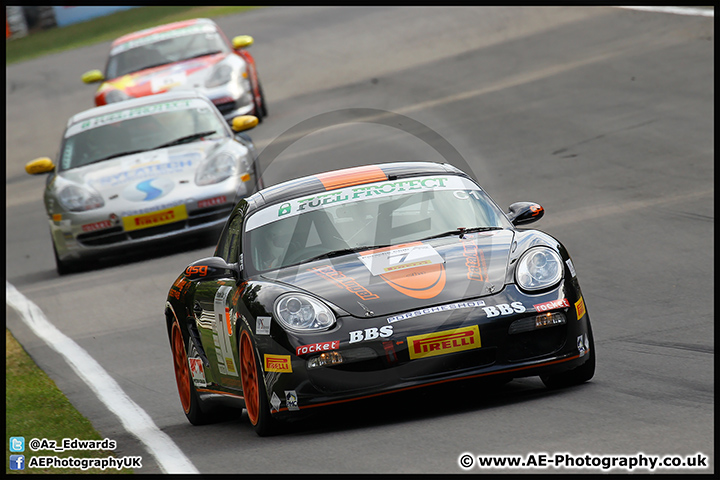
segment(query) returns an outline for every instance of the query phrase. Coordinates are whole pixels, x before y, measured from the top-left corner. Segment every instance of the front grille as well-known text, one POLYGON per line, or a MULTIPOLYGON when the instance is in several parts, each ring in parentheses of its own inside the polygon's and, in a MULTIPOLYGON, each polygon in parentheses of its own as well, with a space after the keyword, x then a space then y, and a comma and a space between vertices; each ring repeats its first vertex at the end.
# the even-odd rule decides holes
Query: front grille
POLYGON ((221 113, 222 114, 224 115, 229 113, 236 109, 236 103, 237 102, 233 101, 231 102, 221 103, 215 105, 221 113))
POLYGON ((192 227, 220 220, 226 220, 229 216, 233 208, 232 204, 223 205, 210 207, 193 212, 188 219, 189 226, 192 227))
POLYGON ((77 235, 77 241, 84 246, 93 247, 105 246, 128 241, 141 239, 158 235, 168 234, 189 228, 202 226, 208 224, 226 220, 229 216, 233 208, 233 204, 215 206, 191 212, 186 220, 169 224, 157 226, 125 232, 121 226, 114 227, 99 231, 85 233, 77 235))
POLYGON ((160 235, 170 233, 176 231, 185 229, 187 221, 179 222, 136 230, 127 232, 128 237, 133 240, 144 238, 156 235, 160 235))
POLYGON ((108 229, 80 234, 77 237, 77 241, 83 245, 92 246, 98 246, 107 245, 123 241, 126 237, 122 227, 121 226, 117 226, 108 229))
POLYGON ((560 325, 552 327, 540 329, 533 331, 510 335, 508 337, 508 343, 506 352, 507 360, 512 362, 529 360, 549 355, 559 350, 564 346, 567 333, 567 325, 560 325))

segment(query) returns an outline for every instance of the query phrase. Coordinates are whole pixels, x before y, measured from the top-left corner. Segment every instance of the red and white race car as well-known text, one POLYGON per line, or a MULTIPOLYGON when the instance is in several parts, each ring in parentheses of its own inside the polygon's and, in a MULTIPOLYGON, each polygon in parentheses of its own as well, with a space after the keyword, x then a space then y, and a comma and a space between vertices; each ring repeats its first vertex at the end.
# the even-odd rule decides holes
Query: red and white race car
POLYGON ((254 58, 244 49, 253 44, 253 38, 247 35, 235 36, 231 42, 212 19, 198 18, 158 26, 122 36, 113 42, 104 72, 97 70, 88 71, 81 77, 84 83, 102 83, 95 94, 95 105, 99 106, 138 97, 166 92, 170 90, 193 89, 206 94, 229 122, 237 115, 252 114, 261 119, 268 114, 262 88, 259 81, 254 58))

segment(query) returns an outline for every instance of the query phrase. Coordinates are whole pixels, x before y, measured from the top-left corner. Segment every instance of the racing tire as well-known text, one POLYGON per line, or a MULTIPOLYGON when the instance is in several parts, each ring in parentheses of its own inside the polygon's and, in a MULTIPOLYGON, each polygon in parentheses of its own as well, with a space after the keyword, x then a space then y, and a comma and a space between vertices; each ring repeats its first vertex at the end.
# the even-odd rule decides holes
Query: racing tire
POLYGON ((594 376, 596 361, 594 339, 589 318, 588 317, 587 322, 589 346, 589 357, 583 364, 568 371, 559 374, 542 376, 540 377, 545 386, 551 389, 558 389, 581 384, 587 382, 594 376))
POLYGON ((80 270, 79 266, 75 263, 60 260, 58 255, 56 246, 53 240, 53 251, 55 259, 57 273, 61 276, 77 272, 80 270))
POLYGON ((204 409, 201 403, 191 378, 187 355, 182 333, 177 321, 173 321, 171 329, 171 346, 176 380, 182 407, 189 422, 194 425, 202 425, 210 423, 216 420, 216 416, 213 411, 204 409))
POLYGON ((262 123, 264 115, 263 114, 263 103, 262 92, 261 88, 258 83, 258 87, 260 95, 260 104, 257 99, 253 94, 253 115, 258 118, 258 123, 262 123))
POLYGON ((268 116, 268 112, 266 104, 266 102, 261 83, 258 86, 260 94, 261 102, 261 106, 260 110, 263 117, 267 117, 268 116))
POLYGON ((279 432, 279 423, 271 415, 263 376, 259 357, 248 329, 243 327, 239 342, 239 351, 242 388, 249 420, 257 435, 262 437, 271 436, 279 432))

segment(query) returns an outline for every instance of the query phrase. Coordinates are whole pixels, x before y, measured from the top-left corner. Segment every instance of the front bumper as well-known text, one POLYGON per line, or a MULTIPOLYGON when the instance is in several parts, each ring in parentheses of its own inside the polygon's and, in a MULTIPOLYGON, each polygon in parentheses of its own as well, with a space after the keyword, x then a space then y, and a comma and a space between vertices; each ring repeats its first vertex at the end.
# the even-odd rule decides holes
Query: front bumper
POLYGON ((254 176, 250 174, 250 180, 244 182, 234 178, 212 186, 205 187, 193 198, 164 198, 151 205, 143 206, 142 212, 150 219, 156 214, 176 209, 183 205, 187 216, 177 221, 131 230, 126 229, 123 219, 132 216, 137 216, 140 211, 134 212, 127 210, 127 204, 120 207, 106 206, 100 209, 84 212, 65 212, 51 216, 49 220, 51 234, 60 261, 82 261, 133 250, 140 246, 161 243, 171 238, 192 236, 221 229, 238 200, 253 191, 254 176))
POLYGON ((553 291, 539 295, 528 296, 511 284, 496 295, 474 300, 485 305, 435 313, 429 313, 388 323, 387 317, 366 319, 340 318, 336 329, 311 336, 290 338, 292 351, 268 337, 257 337, 260 352, 290 356, 292 373, 265 373, 266 384, 273 415, 278 418, 287 418, 311 408, 457 380, 495 376, 511 378, 559 373, 579 366, 589 359, 588 330, 589 319, 579 289, 568 281, 553 291), (330 350, 349 360, 338 364, 309 368, 308 363, 319 352, 297 355, 297 348, 304 345, 324 345, 337 338, 341 339, 338 348, 330 350), (565 321, 535 328, 536 317, 545 317, 554 313, 561 313, 565 321), (359 338, 358 330, 362 330, 364 340, 350 343, 350 338, 359 338), (387 325, 392 326, 392 334, 384 337, 389 331, 387 325))
POLYGON ((244 79, 237 83, 231 82, 222 86, 208 89, 204 92, 218 109, 225 119, 229 122, 236 116, 253 114, 257 114, 253 100, 253 92, 249 81, 244 79))

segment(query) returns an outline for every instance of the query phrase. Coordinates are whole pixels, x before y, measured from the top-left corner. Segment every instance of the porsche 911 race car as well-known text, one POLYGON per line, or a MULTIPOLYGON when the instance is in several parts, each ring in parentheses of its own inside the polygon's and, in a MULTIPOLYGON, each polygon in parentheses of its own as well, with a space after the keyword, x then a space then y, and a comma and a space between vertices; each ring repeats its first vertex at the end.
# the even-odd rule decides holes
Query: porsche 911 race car
POLYGON ((102 82, 95 95, 96 106, 174 90, 197 90, 209 97, 229 122, 237 115, 252 114, 261 121, 268 113, 254 58, 245 49, 253 44, 253 38, 247 35, 235 36, 230 43, 226 36, 212 20, 203 18, 166 24, 125 35, 113 41, 104 72, 93 70, 87 72, 81 77, 84 83, 102 82))
POLYGON ((107 253, 131 249, 150 242, 164 242, 170 237, 220 231, 238 200, 263 187, 257 173, 257 154, 251 139, 243 131, 258 125, 257 117, 240 115, 233 120, 232 129, 209 99, 198 92, 182 91, 161 94, 95 108, 76 114, 68 120, 56 162, 47 157, 36 158, 25 166, 29 174, 49 173, 44 193, 44 202, 48 217, 58 273, 62 275, 87 265, 107 253))
POLYGON ((195 425, 209 421, 217 404, 230 401, 244 407, 257 434, 272 434, 282 422, 322 406, 461 379, 539 377, 550 388, 581 384, 595 375, 595 353, 592 329, 573 263, 563 244, 544 232, 517 228, 543 217, 543 207, 531 202, 513 203, 506 215, 471 177, 450 164, 405 162, 365 166, 318 174, 275 185, 241 200, 226 223, 213 256, 189 264, 171 285, 164 309, 181 403, 188 420, 195 425))

